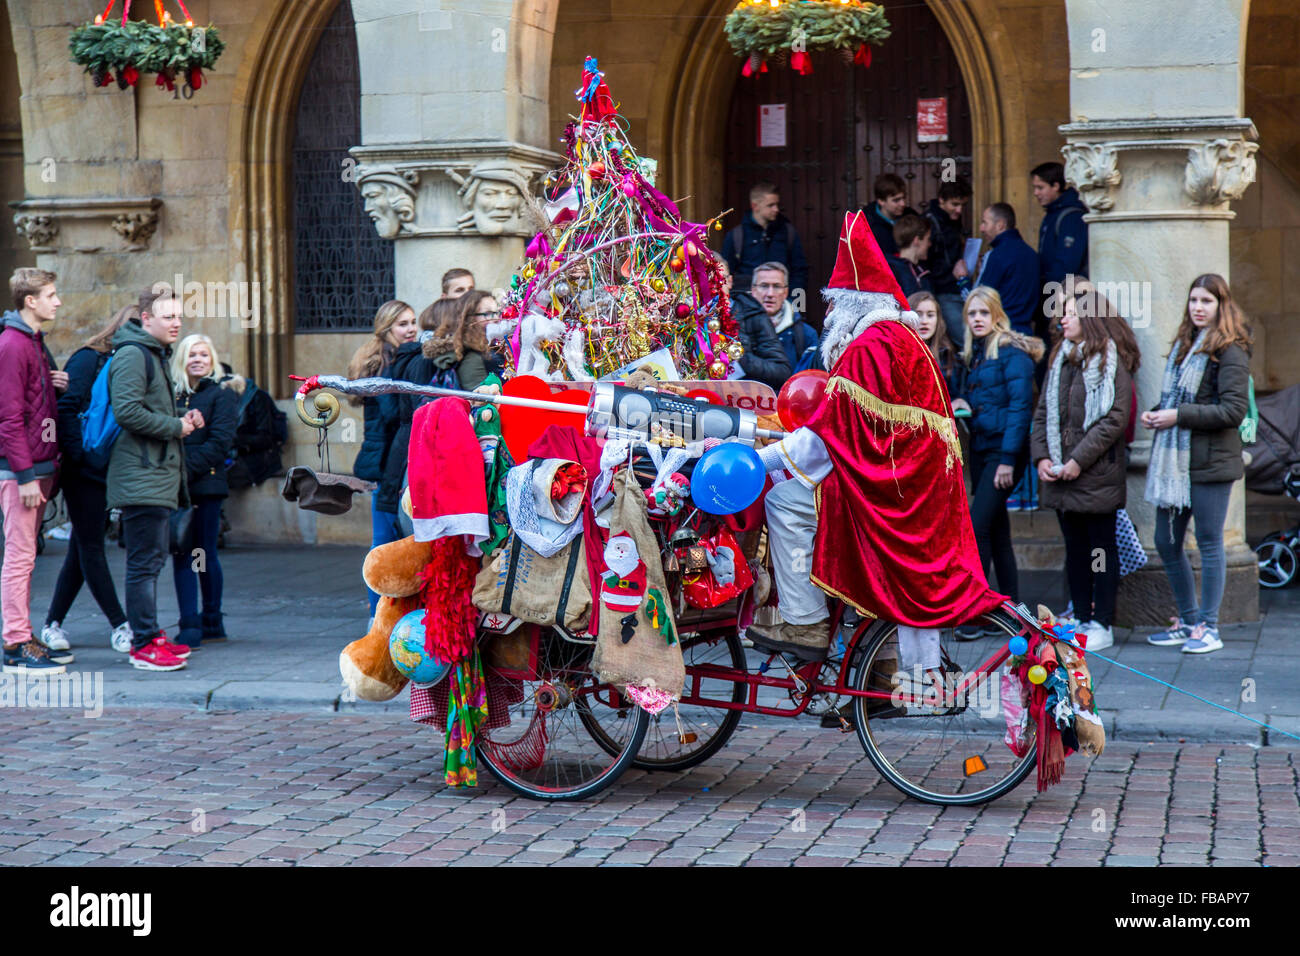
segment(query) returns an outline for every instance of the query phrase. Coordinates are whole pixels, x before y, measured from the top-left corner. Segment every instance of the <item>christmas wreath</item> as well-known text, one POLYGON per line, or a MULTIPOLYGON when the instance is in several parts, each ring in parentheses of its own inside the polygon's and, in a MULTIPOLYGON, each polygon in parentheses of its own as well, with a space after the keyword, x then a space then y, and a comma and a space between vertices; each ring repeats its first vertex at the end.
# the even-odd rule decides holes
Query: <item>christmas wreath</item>
POLYGON ((765 59, 790 55, 792 67, 802 74, 813 72, 807 51, 826 50, 854 51, 853 62, 869 67, 871 58, 867 44, 880 45, 890 36, 890 27, 881 4, 851 0, 743 0, 726 18, 725 33, 735 53, 747 59, 743 75, 766 70, 765 59))
POLYGON ((121 20, 107 20, 114 3, 91 22, 72 30, 69 41, 72 60, 85 67, 97 87, 106 86, 116 78, 119 88, 124 89, 136 85, 142 74, 157 73, 156 85, 172 90, 179 75, 196 91, 202 86, 204 69, 214 66, 225 46, 215 26, 195 27, 182 3, 181 8, 187 19, 183 24, 175 22, 162 8, 161 0, 155 2, 159 17, 159 24, 127 20, 131 0, 126 1, 121 20))

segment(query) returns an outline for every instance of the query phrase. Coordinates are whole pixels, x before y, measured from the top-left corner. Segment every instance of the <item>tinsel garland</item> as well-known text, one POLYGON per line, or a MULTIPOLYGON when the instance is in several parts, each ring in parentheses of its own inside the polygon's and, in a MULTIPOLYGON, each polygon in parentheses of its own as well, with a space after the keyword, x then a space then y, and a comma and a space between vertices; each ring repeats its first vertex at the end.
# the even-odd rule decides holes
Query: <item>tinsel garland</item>
POLYGON ((737 56, 763 59, 816 50, 857 50, 866 44, 881 45, 890 35, 890 25, 880 4, 855 0, 800 0, 780 2, 774 7, 768 0, 745 0, 727 16, 724 33, 737 56))
POLYGON ((143 21, 129 21, 123 24, 114 19, 98 23, 87 23, 73 30, 68 41, 72 60, 86 68, 98 86, 108 85, 116 75, 120 87, 134 85, 142 73, 158 73, 160 86, 172 87, 177 76, 184 76, 196 90, 202 85, 202 69, 211 69, 225 48, 216 26, 194 27, 172 21, 163 26, 143 21))

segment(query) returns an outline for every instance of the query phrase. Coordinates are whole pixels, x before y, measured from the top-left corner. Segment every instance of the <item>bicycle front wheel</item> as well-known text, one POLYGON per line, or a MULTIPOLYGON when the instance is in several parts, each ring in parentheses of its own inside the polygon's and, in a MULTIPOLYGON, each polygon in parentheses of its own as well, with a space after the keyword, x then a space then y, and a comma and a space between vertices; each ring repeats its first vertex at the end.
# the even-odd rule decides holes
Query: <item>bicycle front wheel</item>
POLYGON ((855 727, 864 750, 879 773, 900 791, 925 802, 950 806, 978 805, 1000 797, 1019 785, 1036 765, 1034 723, 1030 720, 1023 736, 1024 754, 1019 757, 1004 741, 1007 730, 1001 699, 1001 678, 1004 668, 989 670, 986 663, 1021 629, 1013 617, 1000 609, 974 622, 987 632, 978 640, 958 642, 952 629, 941 630, 941 655, 947 689, 960 689, 960 694, 945 693, 945 700, 922 693, 928 682, 908 671, 897 671, 897 625, 879 621, 865 640, 853 680, 855 690, 890 692, 893 699, 854 697, 852 709, 855 727))

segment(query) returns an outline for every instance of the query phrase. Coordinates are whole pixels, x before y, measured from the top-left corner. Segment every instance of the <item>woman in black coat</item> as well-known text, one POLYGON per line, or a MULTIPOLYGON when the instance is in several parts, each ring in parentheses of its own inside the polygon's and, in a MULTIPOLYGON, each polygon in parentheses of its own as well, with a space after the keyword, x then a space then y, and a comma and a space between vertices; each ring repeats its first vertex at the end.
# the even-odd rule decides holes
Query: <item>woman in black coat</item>
POLYGON ((204 641, 226 640, 221 611, 223 578, 218 553, 222 502, 228 495, 226 462, 236 434, 239 378, 231 376, 223 385, 217 381, 222 372, 212 341, 205 335, 193 334, 181 341, 172 358, 172 376, 176 384, 178 413, 198 409, 205 423, 184 439, 186 476, 193 509, 189 543, 173 556, 173 575, 181 619, 177 641, 192 648, 204 641), (202 591, 202 614, 198 610, 198 591, 202 591))
POLYGON ((61 457, 60 484, 72 529, 65 559, 58 577, 42 634, 42 641, 57 648, 59 638, 63 638, 62 648, 68 647, 62 625, 84 582, 113 629, 110 640, 113 649, 123 652, 130 650, 132 631, 117 595, 104 549, 106 518, 106 470, 92 468, 83 458, 80 415, 88 406, 94 381, 110 356, 112 337, 125 322, 139 315, 134 305, 121 308, 105 329, 93 337, 67 359, 68 387, 58 399, 57 434, 61 457))

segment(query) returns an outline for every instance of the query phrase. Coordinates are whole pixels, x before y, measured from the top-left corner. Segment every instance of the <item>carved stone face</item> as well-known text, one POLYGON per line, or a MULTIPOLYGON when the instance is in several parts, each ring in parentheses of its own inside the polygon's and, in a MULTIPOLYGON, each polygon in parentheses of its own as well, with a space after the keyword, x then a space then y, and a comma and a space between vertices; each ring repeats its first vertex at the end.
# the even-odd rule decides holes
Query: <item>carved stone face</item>
POLYGON ((482 235, 499 235, 514 226, 524 199, 512 183, 478 178, 474 184, 471 210, 475 229, 482 235))
POLYGON ((364 210, 374 223, 378 234, 384 238, 394 238, 400 229, 400 221, 393 207, 391 188, 382 182, 373 181, 362 184, 361 191, 364 201, 364 210))

